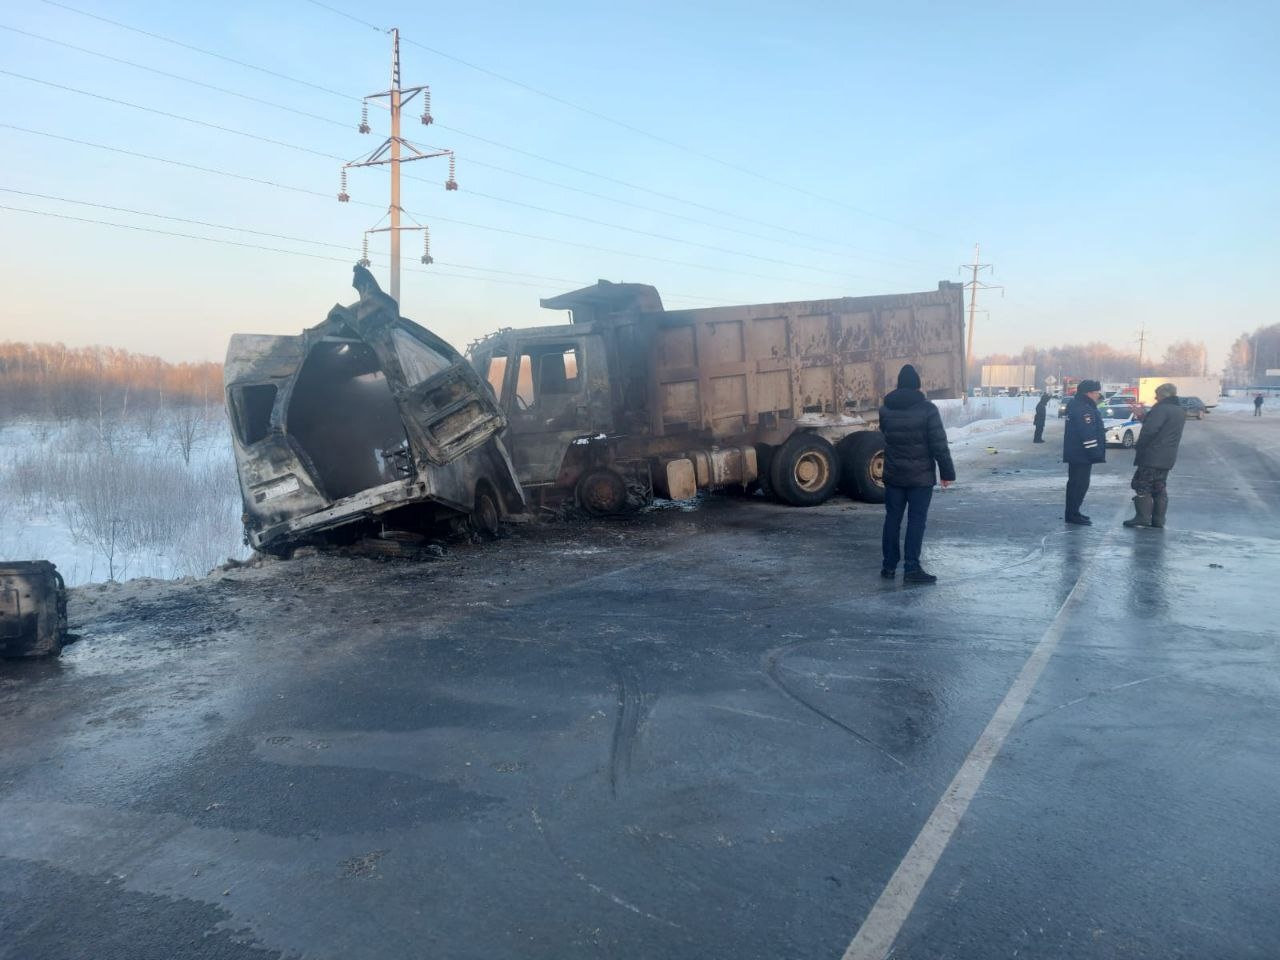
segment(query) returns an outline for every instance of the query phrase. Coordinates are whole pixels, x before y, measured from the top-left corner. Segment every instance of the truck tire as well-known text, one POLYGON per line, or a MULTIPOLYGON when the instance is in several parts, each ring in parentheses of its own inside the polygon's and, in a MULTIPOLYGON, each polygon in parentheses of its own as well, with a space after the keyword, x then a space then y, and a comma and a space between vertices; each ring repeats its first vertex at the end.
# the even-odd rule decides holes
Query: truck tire
POLYGON ((622 477, 611 469, 596 469, 586 472, 579 480, 576 489, 577 502, 582 509, 593 516, 606 516, 622 512, 627 504, 627 487, 622 477))
POLYGON ((818 435, 809 433, 794 433, 774 452, 770 466, 770 484, 776 497, 783 502, 793 506, 816 506, 826 501, 836 487, 839 477, 839 462, 834 449, 828 441, 818 435))
POLYGON ((473 510, 467 520, 472 531, 480 537, 494 539, 500 531, 502 511, 496 496, 486 483, 477 487, 473 510))
POLYGON ((848 435, 840 441, 838 448, 840 456, 841 490, 850 497, 870 503, 883 503, 885 499, 884 484, 884 435, 878 431, 865 431, 848 435))

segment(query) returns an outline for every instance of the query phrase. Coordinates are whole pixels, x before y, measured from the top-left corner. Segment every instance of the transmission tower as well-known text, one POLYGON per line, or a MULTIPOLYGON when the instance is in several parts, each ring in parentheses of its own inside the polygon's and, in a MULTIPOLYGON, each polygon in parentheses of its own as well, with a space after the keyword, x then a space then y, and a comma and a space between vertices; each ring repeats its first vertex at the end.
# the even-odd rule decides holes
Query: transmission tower
POLYGON ((403 230, 422 231, 424 240, 421 263, 431 264, 429 227, 415 222, 412 226, 402 226, 401 218, 404 213, 400 199, 400 168, 402 163, 445 156, 449 157, 449 169, 445 187, 448 191, 457 191, 455 155, 452 150, 423 150, 400 136, 402 109, 418 95, 422 95, 423 111, 419 119, 424 126, 434 122, 430 110, 430 91, 428 86, 401 87, 400 58, 400 41, 398 27, 390 31, 393 41, 390 89, 364 97, 359 133, 368 134, 371 130, 368 120, 369 102, 386 98, 391 117, 390 136, 379 146, 362 158, 342 166, 339 202, 348 202, 347 173, 350 168, 390 166, 390 201, 387 214, 388 226, 375 225, 364 232, 361 265, 369 267, 368 246, 370 233, 390 233, 390 295, 398 304, 400 300, 401 248, 400 235, 403 230), (402 150, 407 151, 409 156, 402 155, 402 150))
MULTIPOLYGON (((977 294, 979 290, 999 289, 1003 291, 1003 286, 984 283, 977 278, 982 270, 993 271, 993 265, 980 263, 979 243, 975 243, 974 252, 974 260, 972 264, 960 265, 959 270, 970 270, 972 274, 971 279, 962 285, 970 291, 970 298, 967 343, 964 368, 967 372, 969 364, 972 361, 975 317, 977 310, 977 294)), ((967 403, 970 391, 967 383, 963 402, 967 403)))
POLYGON ((1138 353, 1137 376, 1140 385, 1142 374, 1142 364, 1147 336, 1144 322, 1140 328, 1138 343, 1138 353))

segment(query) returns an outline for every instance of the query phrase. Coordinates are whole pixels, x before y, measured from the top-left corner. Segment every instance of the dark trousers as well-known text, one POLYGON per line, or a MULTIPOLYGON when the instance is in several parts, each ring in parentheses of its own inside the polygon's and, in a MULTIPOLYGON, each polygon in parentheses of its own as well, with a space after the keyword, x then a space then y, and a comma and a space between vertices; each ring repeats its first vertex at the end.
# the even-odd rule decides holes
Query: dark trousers
POLYGON ((1045 424, 1043 420, 1036 420, 1034 424, 1034 438, 1033 442, 1043 442, 1043 435, 1045 424))
POLYGON ((1131 488, 1140 496, 1164 496, 1167 492, 1167 479, 1170 469, 1148 467, 1137 468, 1131 481, 1131 488))
POLYGON ((1261 404, 1255 404, 1255 416, 1261 416, 1262 408, 1261 404))
POLYGON ((1068 480, 1066 490, 1066 501, 1065 518, 1073 518, 1079 516, 1081 507, 1090 485, 1092 463, 1068 463, 1068 480))
POLYGON ((882 537, 883 569, 895 570, 901 556, 899 545, 902 519, 905 511, 907 515, 904 570, 910 572, 920 570, 920 555, 927 519, 927 515, 933 493, 933 487, 901 487, 885 485, 885 503, 886 511, 882 537))

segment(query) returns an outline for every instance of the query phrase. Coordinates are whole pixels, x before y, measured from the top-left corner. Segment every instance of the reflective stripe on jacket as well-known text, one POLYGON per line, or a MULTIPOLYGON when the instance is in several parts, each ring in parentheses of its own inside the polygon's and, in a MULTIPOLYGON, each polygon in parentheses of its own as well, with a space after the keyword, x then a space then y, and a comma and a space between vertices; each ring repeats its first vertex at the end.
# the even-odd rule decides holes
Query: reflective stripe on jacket
POLYGON ((1106 430, 1096 404, 1088 396, 1077 393, 1068 404, 1063 450, 1063 461, 1067 463, 1100 463, 1106 460, 1106 430))

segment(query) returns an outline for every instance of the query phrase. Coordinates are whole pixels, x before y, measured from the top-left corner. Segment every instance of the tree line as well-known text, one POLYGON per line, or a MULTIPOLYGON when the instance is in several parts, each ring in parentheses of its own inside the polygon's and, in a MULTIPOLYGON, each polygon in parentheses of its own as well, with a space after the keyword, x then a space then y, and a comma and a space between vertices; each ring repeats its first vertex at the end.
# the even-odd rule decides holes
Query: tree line
POLYGON ((1265 369, 1280 368, 1280 323, 1240 334, 1222 365, 1210 358, 1202 341, 1180 340, 1168 345, 1161 354, 1139 356, 1136 350, 1121 350, 1101 342, 1043 348, 1028 345, 1019 354, 992 354, 971 359, 968 383, 979 384, 983 364, 1017 364, 1034 365, 1039 383, 1049 376, 1131 382, 1138 377, 1157 376, 1223 376, 1227 388, 1266 383, 1265 369))
POLYGON ((222 365, 217 363, 172 363, 156 357, 109 347, 68 347, 60 343, 30 343, 0 342, 0 419, 19 417, 46 418, 56 420, 147 417, 169 408, 221 405, 222 365))

